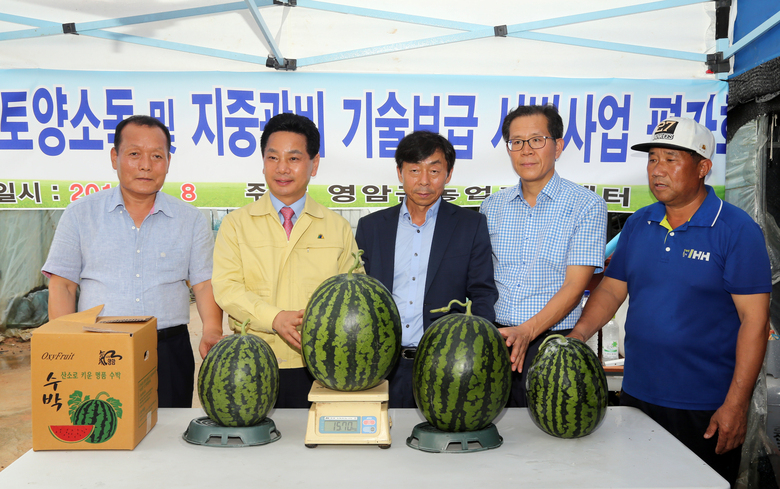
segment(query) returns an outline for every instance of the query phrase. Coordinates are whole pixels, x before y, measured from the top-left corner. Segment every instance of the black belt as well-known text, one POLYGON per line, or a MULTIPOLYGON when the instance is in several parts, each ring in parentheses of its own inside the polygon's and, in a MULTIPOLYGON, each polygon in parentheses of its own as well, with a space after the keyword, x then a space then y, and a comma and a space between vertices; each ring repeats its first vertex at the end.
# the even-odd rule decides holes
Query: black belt
POLYGON ((157 334, 158 341, 167 339, 183 334, 188 333, 188 329, 187 325, 178 325, 162 329, 158 329, 157 334))
POLYGON ((416 354, 417 348, 415 347, 412 347, 408 348, 402 348, 401 352, 400 354, 401 358, 408 359, 414 359, 416 354))

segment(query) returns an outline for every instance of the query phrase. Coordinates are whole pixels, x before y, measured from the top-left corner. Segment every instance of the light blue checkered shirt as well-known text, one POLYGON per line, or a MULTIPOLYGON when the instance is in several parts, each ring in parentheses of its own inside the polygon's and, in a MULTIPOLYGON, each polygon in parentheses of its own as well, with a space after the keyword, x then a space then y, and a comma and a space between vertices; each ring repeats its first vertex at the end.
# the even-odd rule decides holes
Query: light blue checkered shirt
MULTIPOLYGON (((597 274, 603 269, 607 216, 606 202, 595 193, 577 184, 562 178, 556 172, 538 196, 534 208, 523 198, 520 184, 503 190, 486 198, 480 210, 487 218, 492 247, 496 283, 500 296, 495 306, 497 323, 509 326, 519 325, 537 314, 561 287, 564 281, 567 265, 595 266, 597 274)), ((579 305, 550 330, 571 329, 582 313, 579 305)))

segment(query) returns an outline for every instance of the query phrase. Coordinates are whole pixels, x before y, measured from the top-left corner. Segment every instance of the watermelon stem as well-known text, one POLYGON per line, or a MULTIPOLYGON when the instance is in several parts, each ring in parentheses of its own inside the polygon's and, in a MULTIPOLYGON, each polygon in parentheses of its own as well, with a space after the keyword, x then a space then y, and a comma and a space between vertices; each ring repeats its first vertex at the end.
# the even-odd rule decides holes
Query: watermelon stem
POLYGON ((101 395, 105 395, 109 397, 111 396, 106 392, 104 391, 102 392, 101 392, 97 395, 96 395, 94 399, 97 400, 101 395))
POLYGON ((365 252, 362 250, 358 250, 357 254, 353 252, 352 254, 355 258, 355 261, 352 267, 347 272, 350 278, 352 277, 352 273, 355 269, 359 268, 362 264, 362 259, 361 261, 360 256, 365 252))
POLYGON ((436 309, 429 311, 432 313, 436 313, 441 312, 445 313, 450 311, 453 304, 456 303, 466 308, 466 315, 472 315, 471 310, 472 301, 467 298, 466 303, 464 303, 454 298, 447 306, 442 308, 436 309))
POLYGON ((563 335, 559 334, 555 334, 548 336, 542 343, 539 348, 540 351, 544 345, 549 341, 554 338, 559 338, 565 340, 563 341, 567 341, 565 337, 563 335))
POLYGON ((241 325, 241 336, 246 335, 246 327, 250 321, 250 318, 247 318, 241 325))

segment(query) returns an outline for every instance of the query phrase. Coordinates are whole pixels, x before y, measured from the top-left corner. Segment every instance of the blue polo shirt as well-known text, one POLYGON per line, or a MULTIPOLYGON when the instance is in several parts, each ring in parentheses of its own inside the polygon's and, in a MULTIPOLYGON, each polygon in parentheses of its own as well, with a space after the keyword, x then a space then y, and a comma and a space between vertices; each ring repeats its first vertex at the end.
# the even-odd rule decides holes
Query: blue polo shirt
POLYGON ((640 209, 627 220, 606 273, 609 277, 626 282, 629 295, 629 307, 626 321, 624 391, 643 401, 666 407, 693 410, 715 410, 724 402, 734 372, 737 335, 740 322, 731 294, 745 295, 771 292, 771 271, 762 230, 744 211, 718 198, 711 187, 707 186, 708 193, 704 202, 688 222, 673 230, 664 227, 666 207, 660 202, 640 209))

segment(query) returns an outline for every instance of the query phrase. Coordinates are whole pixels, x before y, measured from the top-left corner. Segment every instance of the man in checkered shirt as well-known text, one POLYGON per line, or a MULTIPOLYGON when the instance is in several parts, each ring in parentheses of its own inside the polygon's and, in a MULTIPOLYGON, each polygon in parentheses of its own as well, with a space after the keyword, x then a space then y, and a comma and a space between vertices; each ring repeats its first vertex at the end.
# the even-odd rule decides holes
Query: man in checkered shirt
POLYGON ((519 184, 489 196, 479 210, 487 217, 499 298, 495 306, 496 324, 510 347, 513 373, 512 391, 508 407, 526 407, 525 376, 540 344, 550 334, 568 334, 581 315, 581 297, 593 274, 603 270, 607 215, 606 202, 595 193, 577 184, 560 177, 555 170, 555 162, 564 149, 563 122, 555 106, 521 106, 509 113, 503 121, 502 132, 513 168, 520 178, 519 184))

